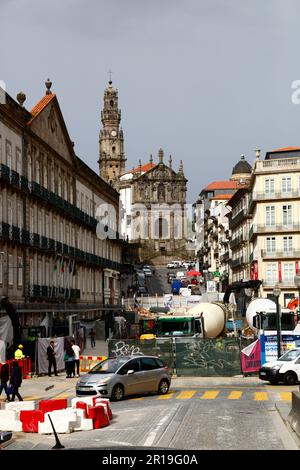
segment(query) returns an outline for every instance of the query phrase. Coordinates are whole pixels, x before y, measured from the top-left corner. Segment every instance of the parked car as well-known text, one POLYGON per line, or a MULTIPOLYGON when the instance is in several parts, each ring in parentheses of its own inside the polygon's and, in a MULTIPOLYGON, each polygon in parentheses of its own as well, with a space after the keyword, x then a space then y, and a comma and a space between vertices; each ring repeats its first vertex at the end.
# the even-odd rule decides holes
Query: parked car
POLYGON ((171 283, 174 278, 176 278, 176 277, 175 273, 168 273, 167 275, 168 283, 171 283))
POLYGON ((151 270, 149 269, 145 269, 145 267, 143 271, 146 277, 152 277, 152 275, 153 275, 151 270))
POLYGON ((178 267, 173 263, 175 262, 171 262, 167 264, 167 268, 170 269, 174 269, 172 268, 178 267))
POLYGON ((180 271, 176 273, 176 278, 178 279, 185 278, 185 273, 182 271, 180 271))
POLYGON ((149 295, 147 287, 143 286, 138 286, 136 292, 137 296, 139 296, 144 295, 142 296, 147 296, 149 295))
POLYGON ((272 384, 276 384, 283 381, 287 385, 293 385, 300 381, 300 348, 296 348, 288 351, 279 358, 271 362, 265 363, 259 370, 259 379, 268 381, 272 384))
POLYGON ((171 383, 171 375, 168 366, 163 363, 158 357, 152 356, 122 356, 120 357, 107 359, 99 363, 79 380, 76 385, 76 396, 83 396, 100 394, 104 397, 110 398, 115 401, 121 400, 126 396, 134 394, 155 393, 163 395, 167 394, 171 383))

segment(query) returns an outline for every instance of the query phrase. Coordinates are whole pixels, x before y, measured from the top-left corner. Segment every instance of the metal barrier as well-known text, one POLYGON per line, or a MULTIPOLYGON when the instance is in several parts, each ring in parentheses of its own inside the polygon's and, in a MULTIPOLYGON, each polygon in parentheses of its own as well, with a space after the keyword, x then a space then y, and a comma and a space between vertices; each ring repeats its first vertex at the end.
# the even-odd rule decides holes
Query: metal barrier
MULTIPOLYGON (((28 357, 26 357, 26 358, 18 360, 13 359, 5 361, 8 366, 9 370, 9 375, 10 375, 12 370, 13 364, 13 362, 17 361, 21 369, 22 373, 22 378, 25 379, 30 379, 31 377, 31 370, 32 366, 31 359, 28 357)), ((1 368, 2 366, 0 363, 0 371, 1 373, 1 368)))
POLYGON ((95 365, 104 360, 108 358, 105 356, 80 356, 80 372, 89 372, 95 365))

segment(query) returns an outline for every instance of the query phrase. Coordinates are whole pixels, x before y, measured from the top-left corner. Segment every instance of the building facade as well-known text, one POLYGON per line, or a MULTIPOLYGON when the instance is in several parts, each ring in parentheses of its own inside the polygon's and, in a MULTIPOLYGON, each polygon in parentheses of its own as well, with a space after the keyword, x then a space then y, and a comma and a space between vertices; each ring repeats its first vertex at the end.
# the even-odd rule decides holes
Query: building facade
POLYGON ((94 318, 105 304, 120 305, 120 288, 121 246, 117 239, 118 225, 118 215, 111 224, 110 233, 115 232, 115 237, 97 237, 96 226, 101 223, 97 215, 97 208, 105 203, 113 206, 117 215, 119 204, 118 193, 95 173, 75 154, 74 145, 70 138, 55 94, 51 92, 51 83, 48 79, 46 83, 46 94, 29 113, 24 107, 25 95, 21 92, 16 103, 7 93, 6 103, 0 105, 0 158, 1 162, 0 185, 0 295, 8 297, 18 310, 22 325, 39 325, 45 315, 49 315, 50 325, 53 320, 53 312, 57 312, 57 318, 73 312, 87 319, 94 318))
POLYGON ((285 306, 291 298, 298 297, 297 289, 294 282, 294 277, 300 266, 300 226, 299 222, 300 216, 300 147, 289 147, 267 152, 264 160, 256 159, 252 183, 252 194, 249 201, 249 212, 252 218, 252 224, 250 228, 249 237, 251 245, 251 276, 263 280, 262 292, 264 296, 269 297, 273 296, 273 290, 276 284, 281 288, 280 303, 285 306))

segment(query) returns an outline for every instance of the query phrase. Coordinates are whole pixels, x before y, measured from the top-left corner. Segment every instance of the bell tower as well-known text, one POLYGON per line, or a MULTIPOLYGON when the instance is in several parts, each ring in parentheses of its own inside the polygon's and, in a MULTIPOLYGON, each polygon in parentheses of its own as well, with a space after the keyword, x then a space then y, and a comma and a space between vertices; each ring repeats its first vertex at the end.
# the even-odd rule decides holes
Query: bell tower
POLYGON ((125 163, 123 131, 120 126, 121 116, 121 111, 118 107, 118 90, 113 88, 111 77, 104 93, 104 106, 101 115, 102 128, 99 135, 99 161, 98 159, 100 176, 106 181, 117 189, 118 189, 119 178, 125 171, 125 163))

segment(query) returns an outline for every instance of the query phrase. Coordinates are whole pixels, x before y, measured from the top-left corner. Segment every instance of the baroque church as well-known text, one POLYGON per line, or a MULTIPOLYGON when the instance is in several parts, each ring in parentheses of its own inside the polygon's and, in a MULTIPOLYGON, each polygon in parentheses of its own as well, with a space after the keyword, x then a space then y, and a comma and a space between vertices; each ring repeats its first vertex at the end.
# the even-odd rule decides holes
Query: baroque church
POLYGON ((117 190, 120 194, 120 234, 122 238, 138 245, 140 261, 153 261, 161 257, 186 258, 187 226, 186 201, 187 180, 184 174, 182 160, 177 171, 173 168, 172 155, 169 156, 168 165, 164 161, 164 152, 160 148, 156 162, 151 155, 148 163, 143 164, 140 159, 138 166, 128 171, 125 166, 124 139, 123 132, 120 126, 121 118, 121 111, 118 107, 118 91, 113 87, 111 79, 104 93, 104 105, 101 115, 102 126, 99 137, 99 166, 100 176, 117 190))

